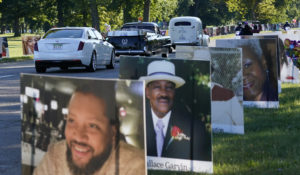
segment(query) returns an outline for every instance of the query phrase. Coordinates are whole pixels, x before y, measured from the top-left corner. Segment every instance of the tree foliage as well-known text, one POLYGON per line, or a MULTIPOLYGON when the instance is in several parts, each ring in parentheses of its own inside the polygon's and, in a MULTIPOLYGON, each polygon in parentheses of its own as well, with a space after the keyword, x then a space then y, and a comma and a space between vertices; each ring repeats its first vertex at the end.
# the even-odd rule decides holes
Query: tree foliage
POLYGON ((178 6, 178 1, 176 0, 156 0, 151 3, 150 20, 151 21, 169 21, 172 17, 176 16, 175 11, 178 6))
POLYGON ((298 0, 291 0, 287 7, 287 15, 289 20, 296 19, 298 19, 299 21, 300 17, 300 1, 298 0))
MULTIPOLYGON (((297 9, 297 2, 299 6, 299 1, 295 0, 290 1, 288 0, 226 0, 226 4, 230 12, 231 12, 235 13, 235 19, 238 20, 258 20, 264 23, 279 23, 285 21, 288 17, 288 15, 292 13, 295 14, 299 14, 300 10, 298 7, 297 9)), ((300 16, 294 15, 298 18, 300 16)))
POLYGON ((21 32, 28 31, 29 28, 32 32, 37 32, 41 30, 45 31, 54 26, 93 26, 102 32, 105 23, 110 24, 113 30, 119 28, 123 23, 137 21, 139 17, 144 17, 144 20, 157 22, 162 21, 169 21, 172 17, 181 16, 196 16, 200 18, 205 25, 220 25, 231 24, 241 20, 259 20, 264 23, 275 23, 282 22, 300 18, 300 0, 4 0, 0 1, 0 24, 2 33, 8 29, 13 29, 15 36, 19 36, 21 32))
POLYGON ((202 21, 204 25, 216 25, 214 26, 222 25, 230 23, 233 15, 231 12, 229 12, 224 1, 222 0, 178 0, 178 8, 176 9, 176 13, 180 16, 195 16, 199 17, 202 21))

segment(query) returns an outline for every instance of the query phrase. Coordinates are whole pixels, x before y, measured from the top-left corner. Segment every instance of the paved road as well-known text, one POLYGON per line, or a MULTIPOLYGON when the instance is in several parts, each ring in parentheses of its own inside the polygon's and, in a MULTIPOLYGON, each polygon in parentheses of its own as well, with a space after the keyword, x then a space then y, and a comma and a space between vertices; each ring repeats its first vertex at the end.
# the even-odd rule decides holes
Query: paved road
MULTIPOLYGON (((21 131, 20 108, 20 102, 19 98, 20 92, 20 82, 19 84, 20 73, 29 73, 36 74, 35 71, 33 61, 24 61, 26 62, 6 63, 1 63, 0 66, 0 175, 16 175, 21 174, 21 142, 20 135, 21 131)), ((119 73, 119 65, 117 62, 115 70, 108 70, 104 68, 99 68, 95 73, 87 72, 83 69, 73 69, 66 71, 62 71, 57 68, 52 68, 47 70, 47 73, 43 74, 44 75, 72 76, 77 77, 109 78, 117 78, 119 73)))

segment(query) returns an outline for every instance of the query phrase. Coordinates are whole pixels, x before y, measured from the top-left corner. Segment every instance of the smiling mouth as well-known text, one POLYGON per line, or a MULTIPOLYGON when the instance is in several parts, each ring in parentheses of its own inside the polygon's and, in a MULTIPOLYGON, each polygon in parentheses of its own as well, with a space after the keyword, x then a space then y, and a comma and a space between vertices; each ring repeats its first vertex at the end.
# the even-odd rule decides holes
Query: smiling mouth
POLYGON ((251 88, 254 84, 251 80, 250 82, 248 81, 247 81, 243 83, 243 88, 246 89, 246 90, 251 88))
POLYGON ((72 147, 77 151, 83 153, 85 153, 89 151, 89 149, 87 148, 81 148, 77 146, 72 147))
POLYGON ((87 145, 84 145, 73 143, 71 145, 73 156, 77 157, 75 158, 80 158, 80 159, 85 157, 89 155, 92 151, 92 148, 91 147, 87 145))

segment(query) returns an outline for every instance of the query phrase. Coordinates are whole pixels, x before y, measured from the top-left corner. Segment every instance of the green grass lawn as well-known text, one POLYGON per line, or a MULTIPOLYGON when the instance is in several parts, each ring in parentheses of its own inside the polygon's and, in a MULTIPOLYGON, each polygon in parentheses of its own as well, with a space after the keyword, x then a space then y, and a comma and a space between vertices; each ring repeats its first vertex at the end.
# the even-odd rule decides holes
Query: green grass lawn
MULTIPOLYGON (((217 175, 295 175, 299 173, 300 167, 300 84, 282 84, 282 92, 280 95, 280 108, 276 109, 265 109, 245 108, 244 112, 245 128, 245 135, 221 134, 213 134, 213 154, 214 174, 217 175)), ((196 173, 181 173, 161 171, 149 171, 149 175, 159 174, 160 175, 177 175, 198 174, 196 173)))

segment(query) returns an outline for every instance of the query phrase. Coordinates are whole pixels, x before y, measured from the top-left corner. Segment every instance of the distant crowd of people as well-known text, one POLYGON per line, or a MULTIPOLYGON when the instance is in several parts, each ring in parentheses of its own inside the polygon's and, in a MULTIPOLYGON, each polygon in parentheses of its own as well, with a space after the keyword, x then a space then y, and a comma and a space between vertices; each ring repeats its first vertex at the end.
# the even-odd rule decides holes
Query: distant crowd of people
MULTIPOLYGON (((252 24, 251 26, 246 22, 240 23, 240 21, 235 29, 236 35, 253 35, 253 33, 259 33, 262 29, 262 25, 260 24, 252 24)), ((280 29, 280 25, 284 30, 288 30, 292 27, 291 26, 287 20, 284 25, 276 24, 279 25, 278 29, 279 27, 280 29)))
POLYGON ((238 23, 238 25, 235 29, 236 35, 253 35, 253 33, 258 33, 262 30, 262 26, 261 25, 253 24, 251 28, 250 25, 246 22, 242 22, 244 23, 238 23))

